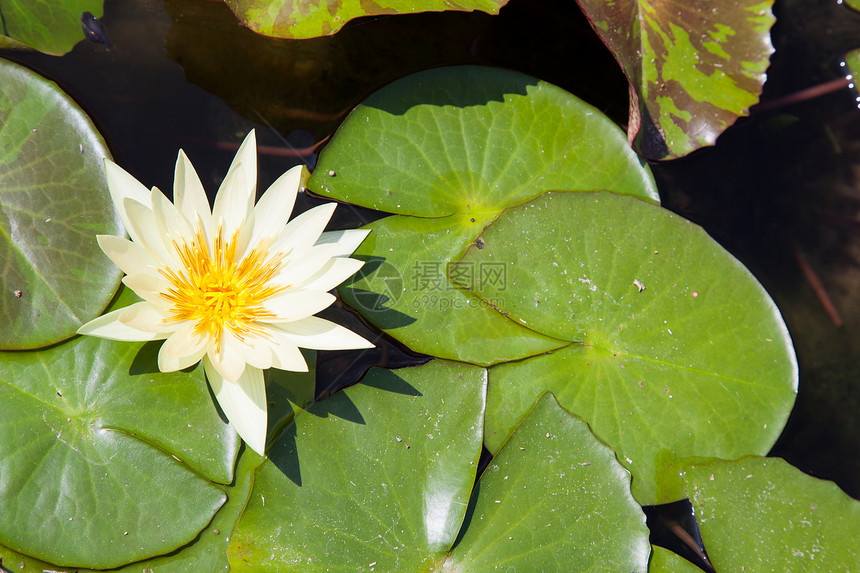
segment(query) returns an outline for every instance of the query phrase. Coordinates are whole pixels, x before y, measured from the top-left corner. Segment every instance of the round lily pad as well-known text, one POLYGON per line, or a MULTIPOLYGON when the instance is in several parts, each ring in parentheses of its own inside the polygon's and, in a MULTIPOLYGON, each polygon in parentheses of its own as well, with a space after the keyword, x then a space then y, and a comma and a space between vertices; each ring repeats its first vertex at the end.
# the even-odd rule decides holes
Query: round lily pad
MULTIPOLYGON (((314 192, 396 215, 368 225, 373 231, 354 255, 369 261, 356 280, 339 289, 345 301, 385 331, 416 351, 483 365, 532 356, 565 344, 516 323, 449 281, 449 267, 503 210, 526 202, 549 190, 609 190, 657 202, 657 193, 650 172, 630 148, 623 132, 599 111, 560 88, 522 74, 487 67, 461 66, 427 71, 404 78, 377 92, 352 112, 322 154, 308 187, 314 192)), ((474 280, 503 281, 498 268, 489 265, 473 269, 474 280)))
MULTIPOLYGON (((227 500, 206 528, 188 544, 173 552, 123 566, 117 569, 111 569, 111 573, 126 573, 186 571, 199 571, 209 573, 228 573, 230 569, 226 553, 232 531, 247 501, 251 491, 253 470, 264 460, 251 449, 245 449, 238 460, 235 475, 235 481, 230 485, 217 485, 226 494, 227 500)), ((78 567, 65 567, 18 553, 0 545, 0 559, 7 570, 23 573, 41 573, 48 571, 55 573, 96 573, 102 570, 78 567)))
POLYGON ((685 475, 690 499, 694 507, 705 547, 716 571, 819 571, 823 572, 854 571, 860 562, 860 545, 856 536, 860 530, 860 502, 851 498, 832 482, 821 480, 805 474, 780 458, 750 458, 732 462, 720 462, 687 468, 685 475))
POLYGON ((612 571, 645 571, 650 547, 643 512, 630 493, 630 474, 616 461, 613 452, 593 436, 585 423, 561 409, 551 395, 544 396, 473 487, 479 454, 487 370, 483 368, 435 361, 423 366, 396 370, 372 369, 359 385, 317 403, 295 417, 255 474, 254 489, 234 534, 228 554, 232 571, 281 571, 300 567, 303 571, 448 571, 589 569, 609 565, 612 571))
POLYGON ((461 539, 451 553, 442 570, 449 572, 492 571, 646 571, 650 548, 644 514, 630 493, 630 475, 617 461, 612 450, 595 438, 585 422, 562 409, 551 394, 544 394, 523 422, 486 468, 478 484, 473 514, 461 539))
POLYGON ((82 336, 42 351, 6 352, 0 356, 0 490, 0 544, 19 552, 61 566, 109 568, 172 551, 191 541, 208 524, 227 497, 215 483, 230 483, 239 444, 235 431, 221 419, 199 366, 191 371, 162 373, 157 370, 157 343, 116 342, 82 336))
POLYGON ((550 389, 564 407, 587 420, 596 435, 610 445, 633 475, 633 492, 642 505, 674 501, 684 497, 679 458, 712 457, 727 459, 767 452, 781 432, 796 397, 797 367, 789 334, 773 302, 752 275, 699 227, 655 205, 612 193, 552 193, 507 211, 493 222, 457 264, 474 267, 491 262, 505 267, 505 283, 475 283, 468 289, 511 319, 538 332, 569 342, 564 348, 525 360, 491 367, 485 442, 491 450, 497 448, 524 416, 537 396, 550 389))
POLYGON ((73 336, 81 325, 100 314, 117 290, 122 273, 102 252, 96 241, 96 234, 122 235, 124 231, 111 202, 104 176, 103 159, 109 156, 105 144, 87 116, 55 84, 12 62, 0 60, 0 178, 0 318, 5 326, 0 331, 0 349, 30 349, 49 345, 73 336))
POLYGON ((420 571, 423 564, 442 557, 456 538, 475 478, 480 451, 486 386, 486 371, 479 367, 433 362, 424 366, 391 371, 377 368, 370 371, 361 384, 316 403, 295 418, 269 452, 269 458, 255 473, 254 489, 231 542, 229 557, 232 571, 281 571, 298 568, 304 571, 325 571, 336 565, 343 570, 420 571))

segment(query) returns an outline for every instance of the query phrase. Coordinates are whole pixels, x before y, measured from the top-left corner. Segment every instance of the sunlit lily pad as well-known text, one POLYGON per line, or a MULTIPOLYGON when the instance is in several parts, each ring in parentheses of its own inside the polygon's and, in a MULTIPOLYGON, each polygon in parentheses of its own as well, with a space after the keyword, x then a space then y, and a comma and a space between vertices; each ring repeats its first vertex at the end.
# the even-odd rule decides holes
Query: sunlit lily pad
POLYGON ((323 3, 313 0, 225 0, 225 2, 241 21, 254 31, 264 35, 284 38, 303 39, 333 34, 339 30, 350 20, 364 16, 385 15, 451 10, 469 11, 478 10, 495 14, 508 0, 468 0, 458 3, 453 3, 446 0, 381 0, 371 3, 358 0, 344 0, 323 3))
MULTIPOLYGON (((631 150, 621 130, 597 110, 560 88, 517 73, 483 67, 455 67, 428 71, 408 77, 377 92, 350 115, 324 151, 308 186, 314 192, 396 215, 371 224, 372 233, 355 254, 369 261, 357 280, 340 289, 343 299, 388 333, 416 351, 481 364, 517 359, 560 347, 564 343, 519 325, 468 293, 457 289, 448 279, 448 263, 457 259, 503 209, 529 201, 547 190, 609 190, 657 201, 652 175, 631 150)), ((502 280, 497 268, 490 265, 474 270, 476 279, 502 280)))
POLYGON ((646 571, 650 548, 644 514, 630 493, 629 484, 630 476, 616 460, 613 451, 593 437, 585 422, 564 411, 550 394, 545 394, 485 470, 476 489, 475 509, 464 534, 441 570, 447 572, 488 571, 646 571))
MULTIPOLYGON (((178 550, 168 554, 137 562, 111 571, 115 573, 131 573, 150 572, 157 573, 179 571, 199 571, 208 573, 229 572, 227 550, 233 529, 251 492, 253 471, 264 460, 250 449, 246 449, 240 457, 237 465, 234 484, 228 485, 218 485, 226 494, 227 500, 206 528, 192 541, 178 550)), ((69 568, 46 562, 15 552, 0 545, 0 558, 7 569, 19 573, 42 573, 46 571, 61 573, 90 573, 98 570, 77 567, 69 568)))
POLYGON ((373 569, 380 571, 418 571, 422 564, 442 556, 457 536, 474 480, 480 453, 487 373, 483 368, 437 363, 394 371, 373 368, 360 384, 315 404, 298 415, 269 453, 269 458, 256 473, 254 490, 231 543, 229 555, 232 571, 282 571, 297 568, 307 571, 325 570, 334 565, 349 571, 373 569))
POLYGON ((491 450, 500 446, 540 393, 551 390, 564 408, 586 419, 597 436, 610 445, 633 475, 633 492, 642 505, 674 501, 684 497, 679 460, 690 456, 732 459, 745 455, 766 453, 779 435, 796 397, 797 368, 789 335, 773 302, 750 273, 700 228, 659 207, 633 198, 604 193, 549 193, 529 203, 506 211, 481 236, 480 246, 472 246, 457 264, 473 268, 491 261, 506 267, 506 283, 474 283, 469 289, 515 321, 550 336, 571 342, 565 348, 518 362, 491 367, 485 441, 491 450))
POLYGON ((298 372, 286 371, 273 368, 264 371, 268 410, 267 445, 271 445, 299 411, 307 406, 314 400, 316 387, 316 372, 317 350, 300 349, 308 368, 308 372, 298 372))
MULTIPOLYGON (((81 17, 84 12, 90 12, 96 17, 101 17, 103 10, 103 0, 64 0, 60 2, 25 0, 10 0, 0 4, 0 20, 2 24, 0 34, 11 38, 48 54, 61 55, 71 50, 76 43, 85 38, 81 23, 81 17)), ((0 70, 0 75, 5 76, 5 70, 0 70)))
MULTIPOLYGON (((208 573, 225 572, 230 570, 227 555, 227 551, 233 530, 250 496, 253 483, 253 471, 265 460, 247 447, 238 459, 234 480, 230 485, 214 484, 227 495, 227 500, 204 530, 188 544, 176 551, 119 568, 115 573, 136 573, 151 570, 156 573, 164 571, 204 571, 208 573)), ((293 415, 313 397, 313 383, 316 352, 304 350, 303 353, 311 371, 307 373, 287 372, 271 369, 266 371, 267 392, 269 401, 269 418, 270 428, 282 428, 293 415)), ((0 562, 19 573, 41 573, 46 570, 73 573, 88 573, 95 570, 76 567, 70 569, 29 557, 0 546, 0 562)))
MULTIPOLYGON (((126 343, 83 337, 40 351, 5 353, 0 358, 0 529, 0 545, 58 565, 106 568, 169 552, 191 541, 210 521, 225 499, 223 490, 211 482, 230 483, 239 442, 235 433, 219 416, 200 367, 188 372, 159 373, 156 365, 157 343, 126 343)), ((120 304, 130 302, 131 297, 123 296, 120 304)))
POLYGON ((577 0, 593 26, 621 64, 630 82, 630 107, 629 136, 641 154, 653 159, 679 157, 703 146, 712 145, 718 136, 740 116, 745 115, 760 95, 773 49, 769 32, 775 20, 771 12, 772 0, 741 0, 716 4, 708 0, 697 0, 680 3, 651 0, 577 0))
POLYGON ((360 384, 310 407, 288 428, 255 475, 255 487, 230 546, 229 557, 232 571, 281 571, 299 568, 306 571, 470 571, 489 570, 491 565, 553 571, 562 563, 578 571, 609 562, 620 571, 645 571, 649 548, 643 513, 629 492, 629 474, 617 463, 611 450, 594 438, 584 423, 561 409, 550 395, 544 398, 486 470, 473 494, 474 512, 466 513, 479 457, 486 371, 472 366, 433 362, 424 366, 397 370, 372 369, 360 384))
POLYGON ((71 337, 81 325, 101 313, 117 289, 122 273, 101 251, 96 242, 96 234, 122 235, 123 229, 111 203, 104 177, 103 160, 108 154, 105 144, 86 115, 54 84, 19 65, 0 59, 0 175, 0 319, 5 326, 0 331, 0 349, 38 348, 71 337))
POLYGON ((855 571, 860 561, 860 547, 857 536, 860 531, 860 502, 849 497, 832 482, 817 479, 805 474, 779 458, 749 458, 734 462, 721 462, 688 468, 685 473, 689 496, 695 510, 703 541, 716 571, 813 571, 830 572, 855 571))

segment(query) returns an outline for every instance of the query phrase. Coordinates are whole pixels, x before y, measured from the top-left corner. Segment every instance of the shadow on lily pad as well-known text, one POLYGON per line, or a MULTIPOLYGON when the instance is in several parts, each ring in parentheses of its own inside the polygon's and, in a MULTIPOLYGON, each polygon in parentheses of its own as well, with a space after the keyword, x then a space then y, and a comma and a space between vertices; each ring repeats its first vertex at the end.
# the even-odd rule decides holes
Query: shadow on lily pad
POLYGON ((300 465, 296 442, 296 437, 297 431, 295 423, 288 425, 277 441, 276 446, 272 448, 269 454, 269 458, 276 467, 291 481, 297 486, 302 487, 302 481, 300 465))
POLYGON ((390 329, 406 326, 415 322, 415 318, 387 306, 396 303, 404 291, 404 282, 401 272, 393 265, 387 262, 384 257, 355 255, 354 258, 365 261, 364 266, 354 275, 340 286, 338 290, 347 303, 379 325, 384 329, 390 329), (376 291, 347 287, 365 279, 376 289, 376 291))
MULTIPOLYGON (((129 368, 129 375, 155 374, 160 372, 158 366, 158 354, 163 340, 146 342, 137 352, 129 368)), ((192 371, 196 364, 190 368, 192 371)))
POLYGON ((537 80, 525 75, 512 73, 501 75, 495 68, 478 66, 464 66, 463 68, 473 81, 467 84, 454 84, 450 82, 437 80, 437 76, 444 79, 451 73, 445 68, 427 71, 418 76, 412 76, 400 81, 403 89, 394 94, 390 89, 378 92, 365 101, 363 105, 379 109, 395 115, 402 115, 415 106, 453 106, 457 107, 482 106, 492 102, 504 102, 507 95, 527 95, 528 87, 537 87, 537 80))

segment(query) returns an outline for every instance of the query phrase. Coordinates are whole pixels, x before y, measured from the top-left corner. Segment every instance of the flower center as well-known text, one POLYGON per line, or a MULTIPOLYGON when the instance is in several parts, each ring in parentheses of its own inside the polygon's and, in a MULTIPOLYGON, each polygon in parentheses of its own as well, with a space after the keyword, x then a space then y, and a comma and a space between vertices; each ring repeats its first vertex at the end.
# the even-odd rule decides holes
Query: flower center
POLYGON ((172 322, 193 321, 195 334, 205 334, 215 341, 216 352, 220 352, 222 336, 227 329, 240 340, 250 334, 265 335, 265 330, 255 324, 258 320, 276 317, 262 304, 269 298, 285 289, 289 285, 271 285, 270 281, 281 267, 282 257, 269 257, 265 242, 256 246, 240 261, 236 260, 238 230, 229 241, 224 241, 223 230, 219 228, 211 253, 200 224, 191 243, 172 241, 182 265, 179 269, 163 268, 158 271, 171 283, 171 287, 161 295, 173 306, 169 310, 172 322))

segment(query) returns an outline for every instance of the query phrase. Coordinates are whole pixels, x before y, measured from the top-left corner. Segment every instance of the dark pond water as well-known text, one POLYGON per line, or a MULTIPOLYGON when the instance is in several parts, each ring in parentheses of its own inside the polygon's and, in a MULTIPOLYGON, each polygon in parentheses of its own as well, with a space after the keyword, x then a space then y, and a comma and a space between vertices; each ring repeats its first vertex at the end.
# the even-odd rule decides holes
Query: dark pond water
MULTIPOLYGON (((84 41, 62 58, 27 53, 0 53, 53 79, 88 111, 106 139, 117 162, 145 184, 170 191, 177 148, 182 147, 195 164, 206 187, 214 192, 242 136, 255 127, 261 147, 260 185, 263 189, 292 164, 315 161, 314 150, 329 137, 351 108, 382 85, 412 72, 446 64, 473 63, 514 68, 557 84, 592 103, 622 125, 627 119, 627 91, 625 79, 572 0, 512 0, 498 16, 457 13, 373 18, 356 21, 335 37, 296 42, 266 39, 240 27, 222 2, 205 0, 107 0, 102 21, 112 46, 84 41)), ((787 428, 773 451, 808 473, 835 481, 851 495, 860 498, 860 215, 860 116, 854 94, 846 88, 804 101, 803 90, 843 77, 840 63, 845 52, 860 45, 860 16, 831 0, 785 0, 776 3, 775 53, 760 108, 725 133, 714 146, 680 160, 652 166, 665 206, 704 226, 711 235, 749 267, 777 301, 794 340, 801 370, 799 398, 787 428)), ((389 342, 375 354, 323 353, 317 387, 323 393, 355 381, 368 366, 377 363, 395 367, 418 359, 389 342)), ((339 208, 335 226, 360 226, 375 215, 357 208, 339 208)), ((353 329, 369 333, 351 313, 335 308, 327 312, 353 329)), ((304 195, 296 209, 305 210, 319 201, 304 195)))

